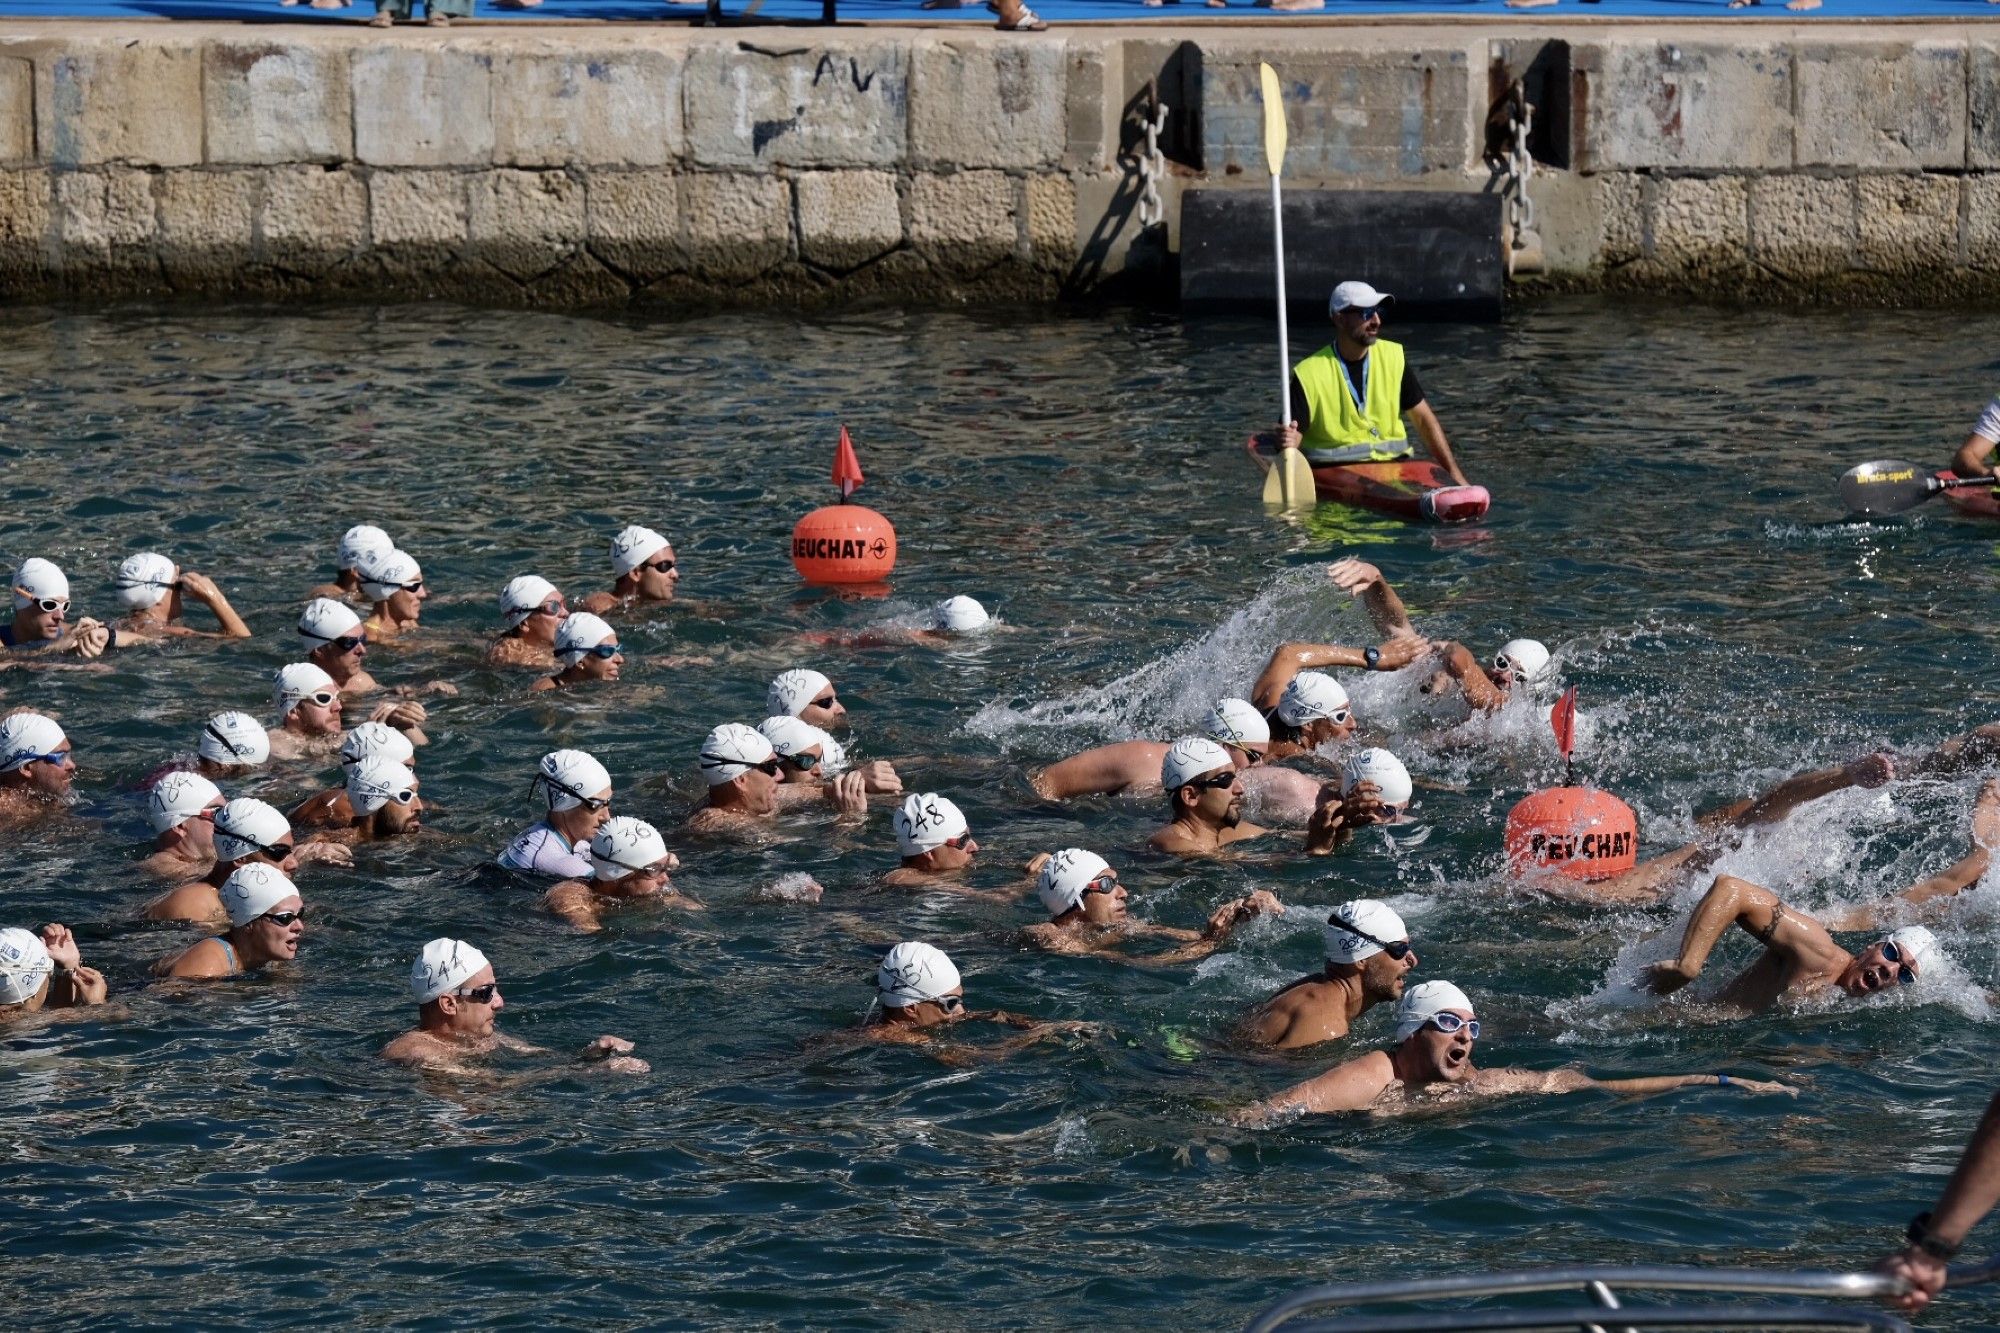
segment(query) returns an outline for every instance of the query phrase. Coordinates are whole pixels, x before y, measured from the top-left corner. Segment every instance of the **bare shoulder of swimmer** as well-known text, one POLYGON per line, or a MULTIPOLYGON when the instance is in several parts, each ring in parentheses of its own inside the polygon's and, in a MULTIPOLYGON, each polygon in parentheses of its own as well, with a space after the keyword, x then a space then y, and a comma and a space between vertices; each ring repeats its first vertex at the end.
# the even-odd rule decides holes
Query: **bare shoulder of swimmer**
POLYGON ((380 1052, 380 1058, 399 1064, 432 1072, 455 1073, 472 1072, 465 1060, 466 1055, 479 1053, 482 1048, 465 1046, 440 1040, 421 1030, 412 1030, 392 1040, 380 1052))
POLYGON ((764 819, 736 811, 705 806, 691 813, 683 827, 690 833, 702 836, 728 837, 740 841, 767 842, 780 840, 764 819))
POLYGON ((1095 951, 1074 933, 1052 923, 1042 922, 1025 928, 1020 934, 1023 942, 1046 951, 1067 954, 1081 954, 1095 951))

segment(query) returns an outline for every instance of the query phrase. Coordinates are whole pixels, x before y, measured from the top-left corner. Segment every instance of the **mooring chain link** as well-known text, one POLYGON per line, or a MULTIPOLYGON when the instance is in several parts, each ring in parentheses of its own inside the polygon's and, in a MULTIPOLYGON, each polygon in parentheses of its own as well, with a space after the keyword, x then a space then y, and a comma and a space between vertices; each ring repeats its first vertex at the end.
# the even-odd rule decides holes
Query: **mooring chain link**
POLYGON ((1518 80, 1511 91, 1509 117, 1509 140, 1505 156, 1505 165, 1508 178, 1508 216, 1513 248, 1522 249, 1524 233, 1533 230, 1535 223, 1535 207, 1528 188, 1536 167, 1528 145, 1533 123, 1534 106, 1526 100, 1523 86, 1518 80))
POLYGON ((1165 220, 1165 209, 1159 190, 1159 181, 1166 173, 1166 162, 1159 146, 1159 136, 1164 131, 1169 109, 1166 104, 1155 102, 1151 118, 1145 124, 1145 148, 1138 160, 1141 193, 1138 205, 1139 226, 1145 230, 1161 223, 1165 220))

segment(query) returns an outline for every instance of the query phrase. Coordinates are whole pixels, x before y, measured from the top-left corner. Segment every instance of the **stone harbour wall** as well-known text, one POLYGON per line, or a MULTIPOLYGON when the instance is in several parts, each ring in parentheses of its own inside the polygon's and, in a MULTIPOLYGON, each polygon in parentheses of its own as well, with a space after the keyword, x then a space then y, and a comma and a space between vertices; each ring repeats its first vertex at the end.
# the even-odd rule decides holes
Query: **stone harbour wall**
POLYGON ((1291 137, 1287 185, 1432 190, 1501 190, 1497 124, 1517 77, 1537 108, 1531 185, 1546 286, 1830 300, 1983 301, 2000 292, 2000 28, 1966 24, 1421 22, 1077 27, 1026 37, 969 26, 732 28, 513 23, 388 31, 329 25, 117 24, 16 20, 0 24, 0 296, 13 300, 144 295, 323 299, 445 298, 520 305, 1037 301, 1096 293, 1172 295, 1180 194, 1190 188, 1265 190, 1256 65, 1268 59, 1283 77, 1291 137), (1156 162, 1144 154, 1144 124, 1156 99, 1168 107, 1156 162))

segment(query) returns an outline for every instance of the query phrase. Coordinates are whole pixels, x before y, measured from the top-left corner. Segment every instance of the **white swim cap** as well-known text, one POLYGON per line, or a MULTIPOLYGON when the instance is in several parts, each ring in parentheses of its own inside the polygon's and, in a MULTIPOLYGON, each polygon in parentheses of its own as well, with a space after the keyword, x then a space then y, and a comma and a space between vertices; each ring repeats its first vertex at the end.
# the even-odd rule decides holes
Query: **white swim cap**
POLYGON ((1201 737, 1183 737, 1173 742, 1163 759, 1161 781, 1169 795, 1194 779, 1218 769, 1233 769, 1234 765, 1227 752, 1217 742, 1201 737))
POLYGON ((1362 899, 1344 903, 1333 909, 1324 936, 1326 959, 1335 963, 1357 963, 1384 950, 1375 941, 1390 944, 1407 938, 1407 929, 1399 914, 1379 900, 1362 899), (1365 938, 1345 926, 1352 926, 1374 939, 1365 938))
POLYGON ((776 715, 798 716, 820 693, 831 686, 831 680, 819 671, 803 668, 795 668, 782 673, 772 681, 767 692, 767 712, 776 715))
POLYGON ((1516 639, 1505 643, 1495 656, 1495 667, 1500 670, 1511 670, 1522 680, 1531 681, 1540 676, 1550 662, 1551 654, 1545 645, 1533 639, 1516 639))
POLYGON ((393 540, 379 527, 363 524, 350 527, 338 542, 337 567, 343 571, 356 570, 366 557, 376 554, 385 554, 396 549, 393 540))
POLYGON ((499 609, 508 629, 517 627, 558 593, 556 586, 538 575, 529 574, 515 577, 506 584, 499 595, 499 609))
POLYGON ((1462 990, 1447 981, 1429 981, 1407 988, 1397 1008, 1396 1039, 1399 1043, 1415 1033, 1439 1013, 1448 1010, 1463 1010, 1470 1014, 1475 1012, 1471 1001, 1462 990))
POLYGON ((173 771, 164 774, 154 783, 147 796, 147 813, 149 822, 156 835, 178 826, 197 815, 221 795, 219 788, 207 778, 190 771, 173 771))
POLYGON ((233 861, 261 852, 268 847, 280 846, 291 837, 292 829, 284 815, 274 807, 256 798, 240 797, 228 801, 215 816, 215 843, 218 860, 233 861))
POLYGON ((18 927, 0 928, 0 1005, 17 1005, 33 999, 53 972, 54 963, 43 941, 34 933, 18 927))
POLYGON ((1036 891, 1042 904, 1052 917, 1057 917, 1077 907, 1083 898, 1085 887, 1111 868, 1101 856, 1084 849, 1068 848, 1054 853, 1043 866, 1037 877, 1036 891))
POLYGON ((1368 748, 1350 756, 1342 767, 1340 791, 1344 797, 1357 783, 1368 782, 1375 784, 1380 792, 1379 800, 1385 805, 1400 808, 1407 806, 1413 793, 1412 780, 1405 765, 1389 751, 1379 748, 1368 748))
POLYGON ((768 762, 776 756, 770 741, 758 731, 742 723, 725 723, 712 730, 703 742, 699 756, 701 770, 708 786, 715 787, 733 780, 751 768, 768 762))
POLYGON ((823 743, 824 731, 795 717, 780 715, 767 718, 758 726, 758 730, 770 743, 776 754, 788 757, 794 756, 823 743))
POLYGON ((404 733, 382 722, 368 721, 357 725, 345 734, 339 752, 342 765, 353 765, 379 756, 400 765, 411 766, 416 748, 404 733))
POLYGON ((837 777, 849 769, 847 752, 844 744, 821 728, 813 728, 822 747, 821 774, 823 778, 837 777))
POLYGON ((69 584, 62 570, 50 561, 37 557, 29 557, 15 571, 13 578, 14 593, 12 605, 15 610, 25 609, 34 599, 68 600, 70 596, 69 584))
POLYGON ((178 572, 172 561, 156 553, 141 553, 129 557, 121 563, 114 580, 116 598, 123 607, 134 610, 150 608, 165 598, 177 579, 178 572))
POLYGON ((954 633, 969 633, 986 627, 991 619, 982 604, 970 596, 957 595, 940 602, 933 610, 932 630, 954 633))
POLYGON ((0 774, 15 772, 24 768, 31 762, 53 753, 67 739, 63 729, 52 719, 36 712, 19 712, 0 719, 0 774))
POLYGON ((942 950, 923 942, 902 942, 890 949, 879 966, 876 981, 879 999, 885 1008, 904 1008, 939 999, 961 985, 960 972, 942 950))
POLYGON ((228 765, 256 766, 267 762, 270 754, 268 732, 247 713, 233 710, 217 714, 205 726, 197 746, 199 756, 212 762, 228 765))
POLYGON ((1206 721, 1205 729, 1208 736, 1219 743, 1243 745, 1270 742, 1271 736, 1268 721, 1250 702, 1239 698, 1226 697, 1219 700, 1206 721))
POLYGON ((1330 676, 1318 671, 1304 671, 1295 676, 1283 692, 1276 710, 1278 718, 1288 726, 1299 727, 1317 719, 1332 719, 1336 712, 1349 706, 1349 698, 1343 687, 1330 676))
POLYGON ((543 790, 549 811, 558 812, 580 807, 586 798, 592 798, 612 786, 610 775, 603 765, 588 753, 573 749, 561 749, 545 754, 539 762, 537 775, 531 784, 531 793, 538 787, 543 790))
POLYGON ((244 926, 270 911, 280 902, 297 895, 298 891, 292 880, 276 867, 261 863, 252 863, 236 868, 226 879, 220 889, 220 896, 232 928, 244 926))
POLYGON ((364 595, 376 602, 384 602, 407 585, 419 581, 422 576, 419 564, 412 556, 400 550, 368 554, 356 568, 364 595))
POLYGON ((611 542, 611 560, 616 576, 626 575, 671 545, 664 536, 642 525, 631 525, 619 532, 611 542))
POLYGON ((314 663, 293 663, 279 669, 274 678, 273 699, 277 723, 281 727, 302 700, 316 693, 326 692, 338 695, 339 688, 331 676, 314 663))
POLYGON ((566 617, 559 626, 554 645, 554 652, 569 666, 575 666, 592 649, 614 636, 615 630, 599 616, 586 612, 574 612, 566 617))
POLYGON ((1899 928, 1888 936, 1884 942, 1896 944, 1904 964, 1914 963, 1920 973, 1927 961, 1938 949, 1938 941, 1930 929, 1921 925, 1912 925, 1899 928))
POLYGON ((349 802, 357 815, 370 815, 381 809, 393 799, 405 804, 400 798, 406 793, 414 793, 415 775, 402 764, 382 756, 373 756, 352 764, 348 767, 345 787, 349 802))
POLYGON ((596 880, 621 880, 634 872, 649 869, 663 860, 667 854, 663 839, 653 825, 636 817, 620 816, 609 819, 595 832, 589 844, 589 854, 596 880))
POLYGON ((327 598, 315 598, 307 603, 301 612, 296 628, 297 633, 311 651, 340 637, 353 635, 354 631, 362 625, 362 618, 347 604, 327 598))
POLYGON ((469 943, 449 938, 438 938, 427 943, 412 966, 410 974, 410 992, 417 1003, 425 1004, 460 988, 464 982, 489 966, 486 956, 469 943))
POLYGON ((905 798, 894 813, 892 820, 901 854, 907 857, 923 854, 967 833, 970 827, 956 804, 937 793, 913 793, 905 798))

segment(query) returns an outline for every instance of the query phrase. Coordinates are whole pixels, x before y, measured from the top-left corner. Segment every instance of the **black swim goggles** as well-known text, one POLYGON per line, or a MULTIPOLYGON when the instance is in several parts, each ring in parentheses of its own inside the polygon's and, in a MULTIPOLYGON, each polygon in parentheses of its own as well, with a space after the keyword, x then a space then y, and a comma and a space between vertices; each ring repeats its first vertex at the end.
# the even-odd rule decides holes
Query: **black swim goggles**
POLYGON ((1385 942, 1362 930, 1337 914, 1329 916, 1329 924, 1378 947, 1390 958, 1395 961, 1400 961, 1410 953, 1413 947, 1408 939, 1391 942, 1385 942))
POLYGON ((585 808, 593 813, 608 809, 612 803, 610 799, 593 797, 564 784, 545 774, 539 772, 531 782, 531 797, 537 784, 543 785, 548 789, 550 805, 554 803, 554 793, 558 792, 576 799, 585 808))

